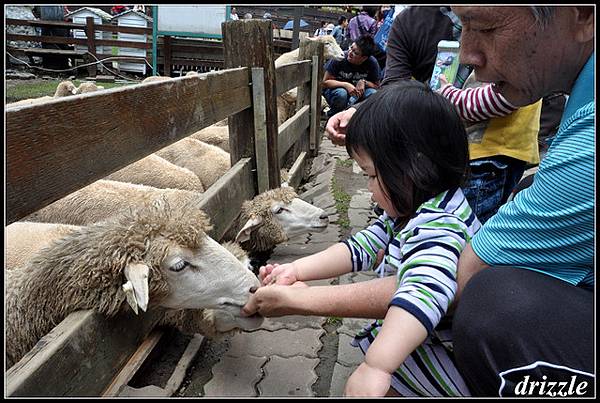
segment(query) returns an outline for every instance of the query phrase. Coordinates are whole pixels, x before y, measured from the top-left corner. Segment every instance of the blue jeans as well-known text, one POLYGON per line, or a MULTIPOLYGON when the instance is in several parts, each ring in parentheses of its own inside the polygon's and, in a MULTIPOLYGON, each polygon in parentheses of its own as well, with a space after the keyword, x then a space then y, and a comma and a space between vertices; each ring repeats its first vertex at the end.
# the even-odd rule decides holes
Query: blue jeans
MULTIPOLYGON (((360 99, 349 95, 345 88, 328 88, 323 90, 323 94, 330 108, 330 109, 327 115, 330 117, 339 112, 342 111, 348 107, 353 105, 360 99)), ((373 88, 366 88, 362 98, 359 100, 363 100, 367 98, 371 95, 377 91, 373 88)))
POLYGON ((470 161, 470 175, 466 184, 462 189, 471 207, 482 224, 497 212, 500 206, 506 202, 512 191, 524 173, 526 162, 505 156, 493 156, 470 161))

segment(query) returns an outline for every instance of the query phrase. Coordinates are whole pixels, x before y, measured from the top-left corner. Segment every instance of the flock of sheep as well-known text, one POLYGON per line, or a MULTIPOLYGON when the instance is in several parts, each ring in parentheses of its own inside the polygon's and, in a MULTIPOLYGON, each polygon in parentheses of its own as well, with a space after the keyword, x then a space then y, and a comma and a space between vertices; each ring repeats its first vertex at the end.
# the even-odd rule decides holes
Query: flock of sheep
MULTIPOLYGON (((15 364, 46 334, 72 312, 90 308, 109 317, 128 309, 145 311, 153 306, 166 309, 162 324, 177 326, 182 332, 199 333, 210 336, 236 329, 252 329, 261 325, 262 317, 240 317, 240 310, 259 283, 250 266, 249 253, 267 251, 294 236, 324 230, 328 223, 327 213, 300 199, 292 188, 285 186, 267 191, 243 203, 240 215, 236 223, 236 238, 220 244, 209 237, 210 219, 199 207, 204 192, 230 168, 230 158, 223 141, 214 145, 200 141, 210 128, 220 130, 228 136, 227 127, 222 122, 179 141, 69 195, 6 227, 6 359, 8 368, 15 364)), ((102 89, 91 83, 83 83, 77 88, 69 81, 58 85, 55 96, 9 104, 9 108, 102 89)))

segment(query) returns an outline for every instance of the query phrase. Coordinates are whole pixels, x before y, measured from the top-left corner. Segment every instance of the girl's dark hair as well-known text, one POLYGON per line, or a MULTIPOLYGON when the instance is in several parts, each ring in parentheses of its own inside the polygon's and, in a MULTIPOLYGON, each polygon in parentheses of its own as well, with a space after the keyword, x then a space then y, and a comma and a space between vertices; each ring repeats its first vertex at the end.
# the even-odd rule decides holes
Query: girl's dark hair
POLYGON ((341 25, 343 22, 347 20, 347 17, 343 16, 340 16, 338 19, 338 25, 341 25))
POLYGON ((469 154, 466 130, 453 105, 447 99, 431 90, 427 85, 413 80, 406 80, 380 89, 364 101, 352 117, 347 127, 345 143, 349 155, 359 152, 366 153, 372 160, 377 173, 377 179, 387 191, 389 199, 399 214, 397 224, 404 226, 414 214, 419 206, 426 201, 444 191, 461 186, 468 174, 469 154))

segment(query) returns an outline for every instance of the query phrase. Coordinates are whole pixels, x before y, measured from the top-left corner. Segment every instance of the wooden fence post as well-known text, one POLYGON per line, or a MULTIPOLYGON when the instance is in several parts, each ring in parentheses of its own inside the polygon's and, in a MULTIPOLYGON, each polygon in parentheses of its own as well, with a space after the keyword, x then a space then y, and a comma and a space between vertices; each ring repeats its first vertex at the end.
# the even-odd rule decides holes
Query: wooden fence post
POLYGON ((164 64, 164 76, 170 77, 171 75, 172 57, 172 52, 171 41, 172 37, 167 35, 163 37, 163 42, 164 64))
MULTIPOLYGON (((278 134, 274 61, 273 52, 273 35, 271 22, 267 20, 237 20, 222 23, 222 29, 224 49, 225 68, 249 67, 248 76, 249 82, 252 78, 252 67, 263 67, 263 78, 265 118, 265 128, 267 148, 268 184, 269 188, 280 187, 280 179, 277 138, 278 134)), ((249 157, 254 159, 253 167, 256 168, 256 153, 255 144, 254 113, 253 109, 248 109, 229 117, 230 153, 232 165, 242 158, 249 157)))
MULTIPOLYGON (((97 60, 96 46, 95 42, 95 38, 94 17, 86 17, 86 28, 85 30, 87 38, 87 44, 88 52, 93 55, 92 62, 96 62, 97 60)), ((90 77, 95 77, 97 74, 97 64, 93 64, 88 67, 88 73, 90 77)))
POLYGON ((302 86, 298 87, 297 106, 297 110, 306 105, 310 105, 311 110, 310 119, 310 126, 307 134, 300 143, 302 148, 293 154, 298 155, 301 151, 318 150, 318 142, 321 113, 321 99, 323 71, 324 49, 324 44, 320 42, 304 39, 300 45, 299 56, 298 60, 313 60, 313 72, 311 81, 302 86), (318 62, 314 63, 314 56, 318 57, 318 62))

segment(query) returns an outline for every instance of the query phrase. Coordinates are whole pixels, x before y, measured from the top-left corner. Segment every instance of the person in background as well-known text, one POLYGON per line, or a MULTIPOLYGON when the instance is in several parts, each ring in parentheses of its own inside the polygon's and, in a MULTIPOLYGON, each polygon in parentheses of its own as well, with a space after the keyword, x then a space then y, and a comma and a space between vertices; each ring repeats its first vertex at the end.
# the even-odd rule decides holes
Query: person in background
POLYGON ((330 116, 350 106, 354 105, 357 101, 362 100, 367 98, 375 92, 379 85, 379 66, 376 59, 372 55, 376 45, 371 37, 368 36, 360 38, 354 42, 341 61, 331 60, 327 63, 323 80, 323 95, 331 109, 326 114, 330 116))
POLYGON ((232 7, 230 12, 230 16, 231 20, 239 20, 239 15, 238 17, 237 11, 235 7, 232 7))
POLYGON ((342 46, 347 35, 348 19, 344 16, 340 16, 338 19, 338 25, 335 26, 331 34, 335 39, 339 46, 344 50, 348 49, 343 47, 342 46))
MULTIPOLYGON (((64 6, 60 5, 54 6, 37 6, 33 8, 33 10, 41 20, 65 22, 65 11, 64 6)), ((42 55, 42 66, 47 69, 60 70, 68 69, 69 65, 68 58, 57 55, 42 55)), ((68 37, 70 36, 69 29, 52 27, 41 27, 41 36, 49 36, 68 37)), ((68 44, 54 43, 48 43, 42 42, 42 48, 47 49, 57 49, 66 50, 70 49, 68 44)))
POLYGON ((121 5, 116 5, 111 8, 111 15, 117 15, 129 9, 127 6, 121 5))
POLYGON ((377 23, 374 17, 379 7, 363 6, 361 12, 350 20, 348 26, 348 30, 350 37, 352 41, 356 41, 359 37, 364 36, 369 36, 374 37, 377 31, 377 23))
POLYGON ((321 21, 321 26, 316 30, 315 30, 314 34, 315 38, 317 36, 322 36, 326 35, 326 30, 327 22, 325 21, 321 21))
POLYGON ((253 17, 254 16, 250 13, 247 13, 244 15, 244 19, 252 19, 253 17))

